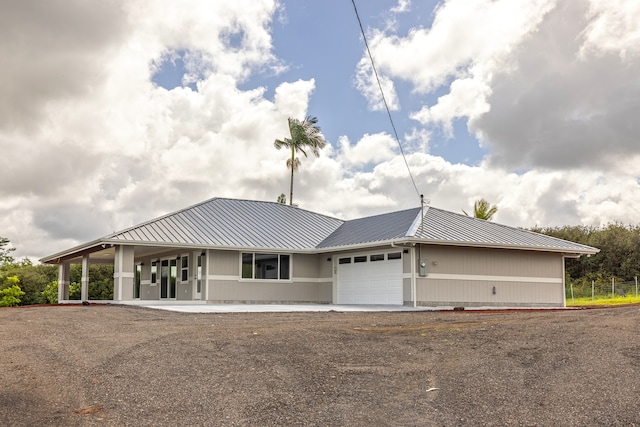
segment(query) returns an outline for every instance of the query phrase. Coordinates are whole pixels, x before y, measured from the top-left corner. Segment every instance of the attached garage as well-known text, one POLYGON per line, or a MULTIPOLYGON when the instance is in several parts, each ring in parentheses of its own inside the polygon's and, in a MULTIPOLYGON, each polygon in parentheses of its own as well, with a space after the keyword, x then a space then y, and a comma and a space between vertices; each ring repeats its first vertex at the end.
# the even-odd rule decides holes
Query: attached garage
POLYGON ((337 262, 337 304, 370 304, 403 305, 403 270, 402 253, 398 251, 385 253, 380 252, 363 254, 339 256, 337 262))

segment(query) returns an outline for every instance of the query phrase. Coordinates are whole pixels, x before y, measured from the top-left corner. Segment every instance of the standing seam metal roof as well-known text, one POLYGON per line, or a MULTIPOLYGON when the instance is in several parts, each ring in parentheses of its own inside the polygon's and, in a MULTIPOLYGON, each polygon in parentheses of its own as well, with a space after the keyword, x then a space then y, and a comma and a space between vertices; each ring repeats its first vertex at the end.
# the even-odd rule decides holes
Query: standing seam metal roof
POLYGON ((104 240, 136 241, 154 243, 175 243, 212 246, 247 247, 298 250, 315 248, 325 238, 342 225, 344 221, 279 203, 218 198, 214 198, 204 202, 107 236, 104 240))
POLYGON ((215 198, 110 235, 104 240, 173 244, 289 250, 303 250, 343 248, 399 240, 418 240, 428 243, 522 248, 583 253, 598 253, 597 249, 587 246, 528 231, 470 217, 427 206, 421 222, 421 208, 416 208, 345 221, 279 203, 219 198, 215 198))

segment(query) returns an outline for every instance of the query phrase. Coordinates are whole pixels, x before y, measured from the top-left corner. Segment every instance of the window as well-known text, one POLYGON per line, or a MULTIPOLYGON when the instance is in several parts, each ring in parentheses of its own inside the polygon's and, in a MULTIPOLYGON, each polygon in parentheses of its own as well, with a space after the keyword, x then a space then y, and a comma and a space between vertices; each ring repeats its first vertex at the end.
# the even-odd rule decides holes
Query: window
POLYGON ((362 263, 367 261, 367 256, 358 256, 354 257, 354 263, 362 263))
POLYGON ((401 252, 397 252, 395 253, 389 253, 387 257, 388 261, 389 260, 401 259, 402 257, 402 256, 401 252))
POLYGON ((184 282, 188 281, 188 269, 189 265, 188 256, 184 254, 181 258, 181 281, 184 282))
POLYGON ((152 285, 156 285, 157 281, 157 265, 156 261, 153 261, 151 264, 151 283, 152 285))
POLYGON ((351 258, 349 257, 347 258, 340 258, 339 260, 339 264, 350 264, 351 262, 351 258))
POLYGON ((198 255, 197 260, 196 282, 196 291, 199 295, 201 293, 202 277, 202 260, 204 257, 204 255, 198 255))
POLYGON ((136 267, 135 279, 134 288, 134 299, 139 299, 140 297, 141 273, 142 275, 142 264, 137 264, 136 267))
POLYGON ((370 256, 370 261, 374 262, 375 261, 384 261, 385 257, 384 258, 384 254, 375 254, 370 256))
POLYGON ((287 280, 290 280, 290 270, 291 268, 290 255, 278 254, 252 253, 242 253, 241 278, 246 279, 287 280))

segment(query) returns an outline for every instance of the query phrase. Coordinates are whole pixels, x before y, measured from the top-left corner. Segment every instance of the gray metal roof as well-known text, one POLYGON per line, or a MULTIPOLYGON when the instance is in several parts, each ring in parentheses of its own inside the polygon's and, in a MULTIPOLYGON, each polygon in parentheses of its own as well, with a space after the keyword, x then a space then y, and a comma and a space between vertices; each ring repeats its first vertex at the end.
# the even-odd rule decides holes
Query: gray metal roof
POLYGON ((195 205, 42 259, 41 262, 50 262, 62 257, 76 256, 82 251, 90 250, 104 243, 120 243, 166 246, 194 246, 204 248, 217 248, 320 252, 393 243, 427 243, 466 246, 525 249, 580 254, 596 254, 598 249, 532 232, 470 217, 431 207, 426 208, 423 222, 420 208, 411 209, 346 221, 274 202, 214 198, 195 205))
POLYGON ((283 204, 272 202, 214 198, 171 214, 144 223, 106 237, 105 240, 156 243, 174 243, 212 247, 259 248, 268 249, 301 250, 314 248, 329 235, 343 224, 342 220, 337 219, 283 204))
POLYGON ((525 248, 586 254, 594 254, 600 251, 596 248, 517 228, 507 226, 435 208, 429 207, 425 213, 423 226, 416 222, 415 232, 411 234, 417 238, 439 243, 446 243, 479 246, 487 246, 511 248, 525 248))
POLYGON ((406 210, 357 219, 345 222, 335 231, 317 246, 319 248, 330 248, 401 239, 405 238, 416 218, 420 213, 420 208, 416 208, 406 210))

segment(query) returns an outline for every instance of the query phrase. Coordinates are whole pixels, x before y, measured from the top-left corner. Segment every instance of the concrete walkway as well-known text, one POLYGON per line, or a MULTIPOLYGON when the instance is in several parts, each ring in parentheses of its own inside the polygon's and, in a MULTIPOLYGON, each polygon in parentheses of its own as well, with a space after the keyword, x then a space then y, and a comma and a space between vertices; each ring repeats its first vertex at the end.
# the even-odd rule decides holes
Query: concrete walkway
POLYGON ((436 308, 430 307, 412 307, 392 305, 340 305, 318 304, 292 304, 288 305, 282 304, 143 304, 148 308, 180 312, 197 313, 232 313, 287 312, 328 312, 332 311, 339 312, 391 312, 414 311, 428 311, 452 309, 452 307, 440 307, 436 308))

